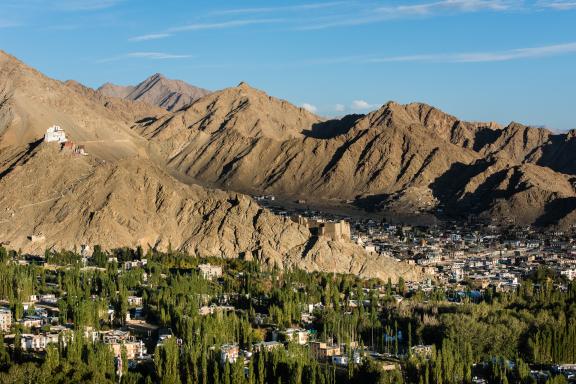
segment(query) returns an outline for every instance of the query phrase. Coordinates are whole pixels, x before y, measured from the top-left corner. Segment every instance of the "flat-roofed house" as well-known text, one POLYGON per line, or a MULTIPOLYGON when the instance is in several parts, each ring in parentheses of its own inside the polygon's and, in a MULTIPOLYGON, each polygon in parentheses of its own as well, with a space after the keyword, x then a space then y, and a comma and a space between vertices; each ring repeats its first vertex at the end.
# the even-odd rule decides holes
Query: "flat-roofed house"
POLYGON ((9 309, 4 307, 0 307, 0 331, 5 332, 11 331, 10 330, 12 323, 12 313, 9 309))

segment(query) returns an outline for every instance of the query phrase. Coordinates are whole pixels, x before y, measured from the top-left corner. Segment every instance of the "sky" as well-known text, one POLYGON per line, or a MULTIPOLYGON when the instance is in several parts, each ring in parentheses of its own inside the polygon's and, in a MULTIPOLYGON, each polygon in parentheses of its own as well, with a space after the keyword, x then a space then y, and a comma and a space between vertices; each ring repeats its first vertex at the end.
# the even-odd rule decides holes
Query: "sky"
POLYGON ((106 82, 120 84, 136 84, 156 72, 212 90, 234 86, 242 81, 323 116, 339 116, 350 113, 366 113, 392 100, 402 103, 425 102, 465 120, 498 122, 504 124, 514 121, 561 131, 576 128, 576 0, 447 0, 337 1, 303 0, 281 1, 221 1, 75 0, 0 0, 0 48, 49 76, 61 80, 73 79, 94 88, 106 82))

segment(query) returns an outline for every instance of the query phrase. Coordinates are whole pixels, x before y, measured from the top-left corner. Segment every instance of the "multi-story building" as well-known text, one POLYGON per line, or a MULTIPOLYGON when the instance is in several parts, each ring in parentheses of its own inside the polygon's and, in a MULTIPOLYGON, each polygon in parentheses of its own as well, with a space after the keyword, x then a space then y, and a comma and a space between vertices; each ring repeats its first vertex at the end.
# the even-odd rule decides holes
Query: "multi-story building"
POLYGON ((12 314, 10 310, 8 308, 0 307, 0 331, 5 332, 11 331, 10 330, 12 323, 12 314))
POLYGON ((102 340, 104 343, 109 345, 115 356, 120 356, 123 348, 125 348, 127 357, 128 360, 132 360, 138 357, 142 357, 147 351, 144 344, 141 340, 138 340, 127 331, 117 330, 111 330, 113 331, 101 332, 102 340))
POLYGON ((136 357, 141 357, 147 353, 146 347, 142 341, 131 338, 132 339, 119 341, 111 340, 107 343, 111 348, 113 352, 114 356, 121 356, 122 350, 124 347, 126 351, 126 356, 128 360, 132 360, 138 358, 136 357))
POLYGON ((143 298, 139 296, 129 296, 127 297, 128 305, 131 306, 141 306, 143 302, 143 298))
POLYGON ((294 342, 300 345, 304 345, 308 342, 309 336, 309 332, 303 329, 289 328, 283 331, 275 331, 273 335, 275 339, 279 339, 279 335, 281 340, 290 341, 294 342))
POLYGON ((328 360, 333 356, 337 356, 341 354, 341 350, 339 345, 331 344, 324 342, 310 342, 310 350, 313 356, 314 356, 319 360, 328 360))
POLYGON ((60 337, 58 333, 44 333, 42 334, 22 334, 21 341, 21 346, 22 350, 27 351, 44 351, 48 344, 58 344, 60 337))
POLYGON ((222 267, 220 266, 208 264, 200 264, 199 266, 198 264, 198 269, 204 278, 207 279, 218 278, 222 276, 222 267))

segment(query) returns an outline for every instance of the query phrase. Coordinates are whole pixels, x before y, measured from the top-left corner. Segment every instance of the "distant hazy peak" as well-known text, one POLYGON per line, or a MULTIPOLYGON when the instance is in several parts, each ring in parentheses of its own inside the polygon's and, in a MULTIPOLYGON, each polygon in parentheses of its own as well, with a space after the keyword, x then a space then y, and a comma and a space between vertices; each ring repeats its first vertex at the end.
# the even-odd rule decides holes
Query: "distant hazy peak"
POLYGON ((107 96, 123 98, 130 100, 144 102, 164 108, 170 111, 175 111, 187 107, 195 101, 209 94, 210 91, 191 85, 181 80, 168 79, 162 73, 155 73, 138 84, 134 86, 121 86, 110 83, 106 83, 97 90, 107 96))

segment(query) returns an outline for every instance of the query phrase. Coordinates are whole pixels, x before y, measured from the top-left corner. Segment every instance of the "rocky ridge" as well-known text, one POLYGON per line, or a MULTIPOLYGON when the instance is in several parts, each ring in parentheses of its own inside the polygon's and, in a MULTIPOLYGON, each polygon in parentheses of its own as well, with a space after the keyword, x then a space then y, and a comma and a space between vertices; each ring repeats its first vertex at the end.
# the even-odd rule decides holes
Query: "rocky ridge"
POLYGON ((462 216, 463 212, 516 220, 520 223, 547 225, 565 221, 572 211, 558 211, 554 202, 559 199, 570 201, 574 198, 573 133, 555 135, 546 130, 512 123, 505 127, 492 123, 466 122, 425 104, 417 103, 402 105, 391 102, 366 115, 349 116, 340 120, 327 121, 243 84, 213 94, 182 110, 135 127, 138 133, 159 145, 169 167, 196 180, 234 190, 275 194, 283 197, 325 200, 354 200, 356 204, 369 209, 385 209, 391 212, 416 214, 441 211, 462 216), (491 159, 498 159, 499 168, 490 165, 491 159), (505 175, 515 175, 509 183, 499 182, 508 179, 505 175))
POLYGON ((156 159, 159 146, 139 135, 132 129, 143 121, 155 121, 166 116, 166 111, 153 108, 146 110, 145 104, 109 98, 73 82, 62 83, 48 78, 8 55, 0 52, 0 89, 3 96, 0 105, 0 225, 0 241, 9 243, 10 247, 27 252, 42 254, 45 249, 78 249, 83 244, 101 244, 105 249, 140 245, 165 250, 170 247, 201 256, 239 257, 257 260, 265 265, 286 268, 295 267, 341 273, 354 273, 366 277, 391 278, 395 280, 401 275, 411 279, 420 278, 420 272, 415 268, 386 257, 366 254, 363 249, 349 241, 312 237, 307 228, 271 213, 245 195, 185 184, 170 175, 156 159), (59 144, 41 142, 42 134, 53 122, 60 122, 71 141, 85 146, 90 156, 80 156, 62 151, 59 144))

